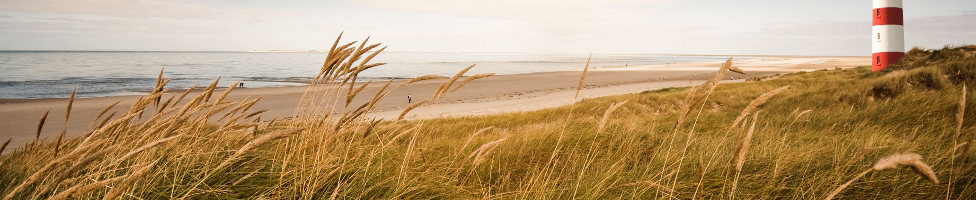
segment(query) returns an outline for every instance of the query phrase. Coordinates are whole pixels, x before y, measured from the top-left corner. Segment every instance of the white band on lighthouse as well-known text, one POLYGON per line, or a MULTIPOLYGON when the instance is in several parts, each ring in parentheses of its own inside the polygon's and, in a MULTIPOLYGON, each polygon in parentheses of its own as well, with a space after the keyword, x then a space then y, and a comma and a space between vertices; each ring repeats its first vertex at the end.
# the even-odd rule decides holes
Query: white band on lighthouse
POLYGON ((872 27, 872 33, 873 31, 872 39, 873 43, 872 48, 872 53, 885 52, 905 52, 904 45, 904 27, 901 25, 877 25, 872 27))
POLYGON ((902 8, 902 0, 873 0, 873 7, 874 9, 881 8, 893 7, 902 8))

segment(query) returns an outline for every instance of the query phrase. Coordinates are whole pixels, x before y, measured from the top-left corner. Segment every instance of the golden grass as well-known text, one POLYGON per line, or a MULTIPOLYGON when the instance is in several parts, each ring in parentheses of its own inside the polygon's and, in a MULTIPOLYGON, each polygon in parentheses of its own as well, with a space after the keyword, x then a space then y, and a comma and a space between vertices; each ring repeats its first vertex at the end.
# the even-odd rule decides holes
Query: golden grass
MULTIPOLYGON (((0 191, 6 199, 111 199, 120 198, 163 199, 339 199, 715 199, 801 199, 842 197, 855 199, 930 198, 964 199, 976 195, 973 179, 968 176, 953 177, 944 184, 917 184, 892 168, 907 166, 932 183, 938 182, 937 174, 976 174, 968 167, 953 168, 956 150, 971 142, 956 141, 957 117, 966 103, 956 98, 960 91, 907 88, 896 98, 881 100, 869 96, 873 82, 886 80, 864 68, 796 73, 765 81, 718 84, 725 72, 737 70, 728 59, 710 79, 696 88, 673 88, 636 94, 587 99, 566 107, 499 115, 395 121, 368 117, 379 101, 403 84, 439 78, 434 75, 396 83, 392 79, 379 87, 368 103, 343 108, 370 83, 356 83, 360 72, 381 65, 369 61, 384 49, 367 41, 343 43, 338 37, 292 117, 260 121, 263 110, 250 110, 261 98, 228 101, 232 86, 213 98, 219 79, 201 92, 168 94, 163 87, 169 80, 159 75, 155 89, 132 103, 128 110, 108 112, 116 105, 109 106, 93 121, 102 121, 82 137, 53 141, 36 141, 32 148, 15 149, 0 157, 0 191), (907 150, 918 154, 886 155, 907 150), (615 111, 626 105, 626 112, 615 111), (750 123, 744 116, 753 115, 750 123)), ((404 110, 401 116, 424 104, 429 104, 486 74, 463 77, 470 67, 442 82, 432 98, 404 110)))

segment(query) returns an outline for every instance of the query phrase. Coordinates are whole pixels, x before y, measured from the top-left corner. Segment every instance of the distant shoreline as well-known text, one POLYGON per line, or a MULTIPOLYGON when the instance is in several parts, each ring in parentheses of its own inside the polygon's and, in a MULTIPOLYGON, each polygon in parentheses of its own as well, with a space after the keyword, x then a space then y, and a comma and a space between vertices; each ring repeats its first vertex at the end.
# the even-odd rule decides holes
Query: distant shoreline
MULTIPOLYGON (((80 52, 97 53, 101 52, 110 53, 124 53, 128 52, 137 53, 327 53, 329 50, 273 50, 201 50, 197 51, 191 50, 0 50, 0 53, 6 53, 29 52, 33 53, 50 52, 80 52)), ((870 57, 869 55, 865 56, 857 55, 796 55, 756 54, 708 54, 686 53, 606 53, 605 55, 649 55, 672 56, 715 56, 738 57, 839 57, 855 58, 858 57, 870 57)), ((465 51, 453 52, 423 51, 383 51, 387 53, 462 53, 495 54, 534 54, 567 55, 583 55, 587 53, 560 52, 469 52, 465 51)))
MULTIPOLYGON (((37 90, 42 92, 37 93, 31 92, 18 93, 25 88, 31 88, 32 82, 39 82, 36 84, 47 84, 47 80, 35 81, 12 81, 17 87, 8 88, 5 96, 0 98, 0 103, 19 102, 32 99, 65 98, 72 87, 86 87, 85 83, 75 83, 68 79, 52 79, 61 84, 63 93, 53 93, 48 90, 37 90), (65 87, 68 87, 67 91, 63 91, 65 87)), ((680 54, 676 54, 675 62, 653 65, 644 64, 628 65, 619 65, 629 62, 625 59, 643 59, 639 56, 634 57, 628 56, 619 58, 613 57, 622 55, 610 55, 602 66, 598 64, 591 64, 591 69, 623 70, 631 69, 644 70, 650 70, 654 68, 663 68, 677 64, 686 64, 699 63, 704 61, 694 61, 703 59, 718 60, 714 58, 700 58, 705 55, 680 54), (684 60, 682 56, 692 57, 684 60)), ((125 79, 140 79, 140 84, 126 84, 126 87, 113 87, 104 83, 97 82, 93 84, 101 84, 102 90, 91 91, 79 90, 77 98, 94 98, 133 95, 140 95, 146 93, 154 80, 156 76, 143 75, 125 79)), ((225 86, 235 81, 241 80, 245 83, 245 87, 254 88, 275 88, 307 85, 311 78, 296 77, 301 75, 292 75, 281 78, 271 74, 266 77, 257 73, 256 77, 250 77, 226 78, 221 82, 220 86, 225 86)), ((855 56, 833 57, 811 56, 760 56, 748 57, 740 55, 730 57, 738 57, 737 62, 755 60, 766 60, 789 59, 797 60, 826 58, 841 59, 867 59, 867 57, 855 56)), ((188 79, 177 76, 172 78, 174 84, 169 85, 170 91, 182 91, 187 89, 195 83, 201 85, 208 85, 211 80, 192 78, 188 79)), ((390 79, 399 80, 413 78, 409 75, 401 77, 360 77, 360 81, 385 81, 390 79)), ((547 62, 539 61, 542 69, 552 65, 567 66, 571 64, 561 60, 547 62)), ((582 70, 577 66, 571 67, 562 67, 543 72, 575 71, 582 70)), ((96 77, 85 77, 81 75, 78 79, 100 81, 112 81, 112 78, 103 79, 96 77)), ((439 67, 449 65, 461 66, 460 61, 441 63, 431 63, 439 67)), ((530 66, 535 64, 515 60, 510 62, 517 66, 525 65, 530 66)), ((489 69, 478 73, 495 72, 493 68, 488 68, 484 65, 479 65, 478 69, 489 69)), ((105 53, 117 53, 121 52, 142 53, 142 51, 98 51, 105 53)), ((516 74, 539 73, 535 72, 497 73, 500 74, 516 74)), ((193 72, 183 70, 174 72, 185 74, 193 72)), ((90 51, 63 51, 70 52, 85 53, 90 51)), ((213 74, 214 77, 229 74, 213 74)), ((427 75, 427 74, 417 74, 413 76, 427 75)), ((167 69, 165 64, 160 68, 167 69)), ((649 61, 633 61, 639 63, 649 61)), ((708 56, 712 57, 726 57, 724 56, 708 56)), ((306 70, 315 70, 314 67, 306 70)), ((181 53, 174 51, 168 53, 181 53)), ((450 76, 444 74, 435 75, 450 76)), ((89 87, 93 83, 87 83, 89 87)), ((168 69, 167 73, 173 72, 168 69)), ((36 51, 26 51, 30 53, 36 51)), ((497 61, 494 65, 499 65, 497 61)), ((490 63, 494 61, 486 61, 490 63)))

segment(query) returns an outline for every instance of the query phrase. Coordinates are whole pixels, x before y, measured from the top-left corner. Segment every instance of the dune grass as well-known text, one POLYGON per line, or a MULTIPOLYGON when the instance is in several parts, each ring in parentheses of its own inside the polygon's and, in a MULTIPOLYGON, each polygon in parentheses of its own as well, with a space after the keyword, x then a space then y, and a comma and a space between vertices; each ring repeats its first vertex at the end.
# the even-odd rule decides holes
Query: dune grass
MULTIPOLYGON (((223 100, 233 86, 214 99, 216 81, 194 98, 185 94, 160 104, 166 80, 161 77, 156 89, 107 123, 94 124, 95 130, 81 138, 66 138, 60 145, 44 141, 0 156, 0 193, 7 199, 79 198, 174 199, 432 199, 516 198, 521 199, 604 199, 608 198, 665 199, 769 199, 773 198, 814 199, 833 197, 856 199, 968 199, 976 196, 975 162, 967 142, 974 138, 973 111, 959 108, 967 103, 963 85, 976 76, 963 67, 976 64, 970 57, 872 74, 867 67, 797 73, 742 83, 716 84, 732 63, 717 67, 717 79, 694 88, 671 88, 626 95, 587 99, 572 105, 537 111, 470 117, 386 121, 366 117, 376 101, 400 85, 412 82, 387 82, 377 93, 356 95, 356 74, 377 65, 368 62, 378 52, 362 57, 378 46, 358 42, 342 43, 337 39, 321 69, 293 118, 260 122, 260 112, 249 109, 259 98, 235 102, 223 100), (349 98, 369 98, 372 102, 348 106, 349 98)), ((452 89, 454 82, 464 75, 464 71, 449 79, 428 99, 431 103, 475 78, 468 78, 452 89)))

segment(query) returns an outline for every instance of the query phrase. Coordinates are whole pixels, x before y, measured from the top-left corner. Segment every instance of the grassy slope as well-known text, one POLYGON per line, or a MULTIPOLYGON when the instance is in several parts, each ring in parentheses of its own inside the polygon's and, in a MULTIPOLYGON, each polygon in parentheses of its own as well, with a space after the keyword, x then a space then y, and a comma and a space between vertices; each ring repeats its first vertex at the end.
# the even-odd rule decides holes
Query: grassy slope
MULTIPOLYGON (((195 198, 253 198, 257 196, 290 199, 300 196, 311 198, 585 198, 723 198, 760 199, 777 198, 818 199, 889 154, 904 152, 919 153, 935 170, 941 182, 935 185, 906 168, 871 172, 843 191, 839 197, 859 199, 941 199, 950 191, 953 199, 966 199, 976 196, 975 153, 952 155, 952 147, 973 137, 973 109, 966 110, 962 136, 956 138, 955 128, 962 83, 973 81, 971 69, 976 63, 970 58, 903 67, 901 71, 872 73, 866 67, 790 74, 768 80, 720 85, 703 104, 694 105, 685 124, 672 133, 677 111, 686 97, 688 88, 676 88, 585 100, 574 105, 539 111, 486 116, 378 123, 355 123, 338 130, 317 118, 302 118, 276 122, 256 131, 248 129, 210 134, 221 126, 185 121, 177 124, 195 129, 180 130, 194 135, 141 153, 115 167, 110 160, 147 142, 130 144, 106 155, 79 171, 57 170, 43 174, 46 178, 14 196, 23 197, 51 195, 76 185, 83 185, 116 176, 129 177, 145 164, 158 161, 147 173, 129 182, 113 183, 109 186, 132 185, 126 194, 147 198, 172 198, 190 194, 195 198), (216 167, 253 138, 293 127, 305 128, 303 132, 274 141, 247 152, 226 167, 216 167), (754 122, 749 115, 741 126, 729 128, 745 106, 761 94, 785 85, 792 87, 761 106, 754 122), (734 160, 748 130, 754 123, 754 131, 741 173, 736 177, 734 160), (596 130, 608 106, 622 101, 629 101, 610 115, 605 132, 596 130), (49 178, 62 174, 70 178, 62 180, 49 178), (493 127, 474 136, 476 130, 493 127)), ((5 195, 55 156, 49 142, 31 151, 21 151, 0 157, 0 190, 5 195)), ((75 195, 84 198, 101 197, 111 189, 101 187, 75 195)), ((145 128, 119 131, 131 135, 142 135, 145 128)), ((912 56, 931 57, 933 52, 914 52, 912 56)), ((80 142, 75 138, 67 146, 80 142)))

